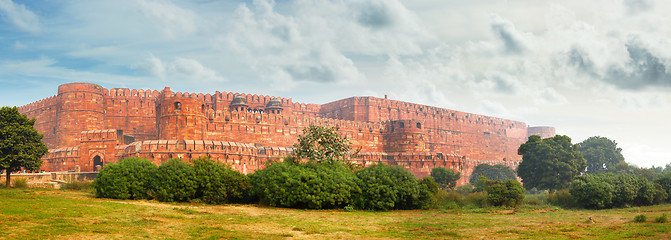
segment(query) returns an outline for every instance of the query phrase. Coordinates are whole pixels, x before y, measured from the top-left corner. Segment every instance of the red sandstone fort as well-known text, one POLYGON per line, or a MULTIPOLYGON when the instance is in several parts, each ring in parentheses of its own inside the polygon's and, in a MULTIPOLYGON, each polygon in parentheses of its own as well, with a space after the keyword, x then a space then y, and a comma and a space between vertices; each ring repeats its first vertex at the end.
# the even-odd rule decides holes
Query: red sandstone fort
POLYGON ((418 176, 427 176, 433 167, 454 168, 464 176, 459 184, 463 185, 475 166, 482 163, 506 165, 515 168, 521 159, 516 150, 531 135, 554 136, 555 130, 551 127, 529 127, 521 122, 376 97, 352 97, 324 104, 297 103, 285 98, 223 92, 204 94, 174 92, 167 87, 161 91, 120 88, 107 89, 92 83, 70 83, 59 86, 57 95, 20 107, 19 111, 36 120, 35 127, 42 134, 50 152, 43 157, 42 169, 48 171, 96 171, 103 165, 128 157, 144 157, 158 164, 173 158, 190 159, 205 156, 231 165, 235 169, 247 174, 263 167, 268 160, 281 158, 292 153, 292 146, 305 127, 312 125, 330 126, 349 139, 359 154, 349 160, 365 166, 379 162, 403 166, 418 176))

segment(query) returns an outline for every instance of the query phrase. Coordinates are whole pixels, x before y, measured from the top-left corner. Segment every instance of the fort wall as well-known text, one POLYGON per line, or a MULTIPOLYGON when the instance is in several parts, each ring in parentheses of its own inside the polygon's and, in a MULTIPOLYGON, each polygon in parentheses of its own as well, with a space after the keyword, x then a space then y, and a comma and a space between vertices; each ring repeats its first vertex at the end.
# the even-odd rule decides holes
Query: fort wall
POLYGON ((531 134, 539 134, 544 137, 554 136, 554 127, 529 127, 521 122, 387 99, 371 97, 352 97, 321 105, 294 102, 289 98, 217 91, 213 94, 174 92, 167 87, 161 91, 120 88, 105 89, 98 85, 87 83, 71 83, 60 86, 57 95, 20 107, 19 111, 36 120, 35 128, 43 134, 50 151, 44 158, 46 164, 42 167, 49 171, 66 171, 78 168, 82 171, 95 171, 99 166, 132 156, 145 157, 159 164, 175 156, 186 160, 203 156, 231 164, 236 169, 247 173, 263 167, 269 159, 279 159, 292 153, 292 147, 305 127, 312 125, 332 127, 351 141, 358 155, 350 157, 351 161, 365 166, 380 162, 406 167, 417 176, 427 176, 433 167, 447 167, 457 169, 465 178, 478 163, 495 163, 515 167, 521 159, 516 150, 531 134))

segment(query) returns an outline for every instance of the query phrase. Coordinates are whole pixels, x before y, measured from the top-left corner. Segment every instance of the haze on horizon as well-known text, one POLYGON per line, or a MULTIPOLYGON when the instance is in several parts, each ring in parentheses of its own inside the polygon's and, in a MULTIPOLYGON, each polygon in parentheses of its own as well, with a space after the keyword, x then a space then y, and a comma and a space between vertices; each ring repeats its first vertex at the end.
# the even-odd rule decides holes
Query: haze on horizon
POLYGON ((70 82, 91 82, 107 88, 121 87, 160 90, 167 86, 175 91, 211 93, 217 91, 240 92, 293 98, 297 102, 324 103, 352 96, 388 96, 392 99, 523 121, 532 126, 555 126, 558 133, 570 136, 575 144, 591 136, 603 136, 615 140, 629 163, 645 167, 666 165, 671 163, 671 46, 670 2, 661 0, 569 1, 528 0, 506 1, 380 0, 211 1, 147 0, 93 1, 34 1, 0 0, 0 100, 3 105, 22 105, 54 95, 58 85, 70 82))

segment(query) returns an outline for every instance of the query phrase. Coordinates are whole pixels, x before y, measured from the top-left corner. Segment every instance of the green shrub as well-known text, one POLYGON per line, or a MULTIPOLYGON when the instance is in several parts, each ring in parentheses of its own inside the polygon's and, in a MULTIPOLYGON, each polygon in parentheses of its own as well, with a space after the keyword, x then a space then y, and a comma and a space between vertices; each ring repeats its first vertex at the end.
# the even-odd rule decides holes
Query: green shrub
POLYGON ((138 158, 127 158, 115 163, 108 164, 101 169, 93 183, 96 190, 96 196, 100 197, 120 199, 140 199, 149 198, 148 192, 151 188, 151 183, 156 174, 157 166, 153 163, 146 159, 138 158))
POLYGON ((460 194, 465 196, 466 195, 473 192, 474 190, 472 185, 468 184, 467 185, 463 185, 456 188, 455 191, 460 194))
POLYGON ((642 215, 638 215, 634 217, 633 222, 638 223, 642 223, 646 222, 647 218, 646 216, 641 214, 642 215))
POLYGON ((565 208, 574 208, 578 206, 577 202, 575 200, 569 191, 569 189, 565 189, 556 191, 549 193, 547 199, 548 203, 565 208))
POLYGON ((439 191, 435 194, 436 202, 436 208, 443 209, 453 209, 457 208, 462 205, 464 200, 464 196, 461 194, 453 190, 447 191, 441 191, 443 190, 439 191))
POLYGON ((474 192, 465 196, 464 200, 463 202, 464 206, 469 206, 481 208, 486 207, 488 206, 487 201, 487 192, 474 192))
POLYGON ((578 177, 571 182, 570 192, 583 207, 600 209, 601 208, 624 207, 632 205, 649 205, 661 203, 667 198, 667 194, 661 185, 654 183, 643 177, 625 174, 617 174, 607 173, 605 174, 591 174, 578 177))
POLYGON ((473 170, 469 179, 469 183, 474 185, 478 181, 481 176, 483 176, 490 180, 499 180, 504 181, 510 179, 517 179, 517 175, 514 170, 507 166, 498 164, 499 165, 478 164, 473 170))
POLYGON ((441 167, 436 167, 431 170, 431 174, 430 174, 438 185, 443 189, 454 189, 455 186, 456 188, 456 181, 460 179, 461 177, 461 173, 456 171, 452 169, 448 169, 441 167))
POLYGON ((27 188, 28 186, 28 182, 26 178, 16 178, 12 181, 14 189, 15 188, 27 188))
POLYGON ((509 179, 504 182, 499 181, 501 180, 492 181, 488 182, 486 190, 487 192, 487 203, 493 206, 500 206, 515 207, 521 203, 525 196, 524 189, 521 184, 517 180, 509 179))
POLYGON ((523 201, 523 205, 529 206, 532 207, 540 207, 544 206, 548 203, 547 198, 548 195, 544 194, 540 194, 526 195, 523 201))
POLYGON ((595 209, 611 208, 613 205, 613 195, 614 189, 611 184, 600 179, 595 176, 600 174, 593 174, 589 175, 585 175, 577 178, 570 185, 570 194, 575 197, 576 201, 586 208, 595 209))
POLYGON ((232 169, 227 165, 216 162, 208 158, 191 159, 195 172, 197 188, 196 189, 195 198, 200 199, 206 203, 217 204, 235 202, 241 202, 247 198, 247 193, 251 185, 247 176, 239 172, 232 169))
POLYGON ((272 163, 269 166, 250 175, 253 195, 259 198, 261 202, 272 206, 298 208, 323 209, 342 208, 352 203, 354 196, 360 192, 356 177, 349 168, 341 164, 319 163, 315 162, 301 163, 297 163, 289 161, 272 163))
POLYGON ((428 208, 435 202, 434 197, 426 186, 420 185, 414 175, 405 169, 399 166, 392 166, 384 164, 378 164, 356 171, 356 175, 359 179, 361 184, 361 193, 355 197, 355 204, 359 209, 378 210, 407 209, 423 209, 428 208))
POLYGON ((656 182, 655 183, 659 184, 662 189, 666 192, 667 199, 664 200, 668 201, 671 200, 671 171, 669 171, 662 174, 657 176, 657 177, 654 181, 656 182))
POLYGON ((159 166, 152 186, 158 200, 164 202, 172 202, 176 201, 178 202, 187 201, 195 198, 195 196, 197 185, 194 167, 178 158, 175 158, 163 163, 159 166))
POLYGON ((662 215, 656 218, 655 218, 654 222, 657 223, 664 223, 668 222, 668 218, 667 214, 662 214, 662 215))

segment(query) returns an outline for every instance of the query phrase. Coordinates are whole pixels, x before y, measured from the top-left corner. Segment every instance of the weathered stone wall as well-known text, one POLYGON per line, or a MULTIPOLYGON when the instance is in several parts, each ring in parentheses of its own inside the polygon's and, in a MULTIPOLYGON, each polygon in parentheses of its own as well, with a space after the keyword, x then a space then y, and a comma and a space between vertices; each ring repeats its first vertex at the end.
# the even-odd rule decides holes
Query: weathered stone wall
POLYGON ((292 99, 218 91, 214 94, 203 94, 172 92, 169 87, 162 90, 133 90, 122 88, 105 89, 95 84, 83 83, 72 83, 59 86, 58 95, 20 107, 20 111, 37 120, 36 129, 44 135, 50 151, 44 158, 43 169, 51 171, 70 171, 77 168, 83 171, 96 171, 96 165, 114 162, 121 158, 133 156, 146 157, 158 164, 171 158, 178 157, 186 160, 203 156, 208 156, 218 161, 229 163, 237 170, 251 172, 262 167, 269 159, 280 158, 291 153, 291 147, 304 128, 313 125, 330 126, 349 139, 360 155, 350 159, 363 165, 379 162, 405 166, 417 176, 428 176, 431 168, 439 166, 458 169, 466 178, 478 163, 504 164, 515 168, 521 159, 516 150, 531 134, 539 134, 544 137, 554 136, 554 127, 527 127, 526 123, 429 106, 373 97, 353 97, 321 105, 315 104, 294 103, 292 99))

